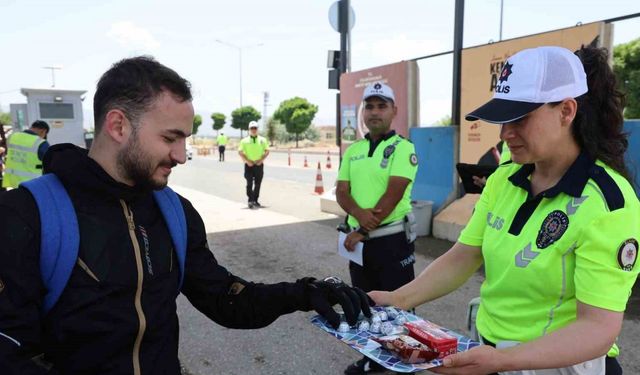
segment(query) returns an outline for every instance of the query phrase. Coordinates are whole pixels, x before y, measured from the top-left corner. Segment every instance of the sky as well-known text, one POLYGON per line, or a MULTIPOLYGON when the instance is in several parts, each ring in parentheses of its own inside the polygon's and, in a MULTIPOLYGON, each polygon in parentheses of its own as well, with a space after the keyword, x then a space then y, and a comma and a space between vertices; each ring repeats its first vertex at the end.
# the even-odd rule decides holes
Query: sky
MULTIPOLYGON (((0 109, 7 112, 11 103, 22 103, 26 101, 19 88, 50 88, 52 83, 51 72, 44 66, 62 66, 55 74, 56 89, 88 90, 83 104, 85 128, 93 127, 92 99, 98 79, 113 63, 123 58, 144 54, 151 55, 189 80, 192 85, 195 111, 204 118, 199 134, 213 134, 210 115, 214 112, 229 114, 242 103, 253 106, 263 114, 263 92, 269 92, 267 115, 272 114, 281 102, 295 96, 300 96, 319 106, 314 125, 335 125, 335 90, 328 89, 327 51, 340 49, 339 34, 330 26, 328 13, 333 0, 182 0, 178 2, 165 0, 77 0, 0 0, 2 58, 0 58, 0 109), (240 89, 240 66, 242 70, 242 95, 240 89)), ((454 0, 350 0, 356 19, 351 36, 351 69, 355 71, 451 50, 453 45, 454 0)), ((640 12, 640 2, 636 0, 536 0, 503 0, 503 40, 640 12)), ((451 107, 452 56, 448 55, 418 62, 420 73, 420 126, 426 126, 449 114, 451 107)), ((464 47, 499 41, 500 0, 466 0, 465 4, 464 47)), ((640 18, 614 23, 614 45, 640 37, 640 18)))

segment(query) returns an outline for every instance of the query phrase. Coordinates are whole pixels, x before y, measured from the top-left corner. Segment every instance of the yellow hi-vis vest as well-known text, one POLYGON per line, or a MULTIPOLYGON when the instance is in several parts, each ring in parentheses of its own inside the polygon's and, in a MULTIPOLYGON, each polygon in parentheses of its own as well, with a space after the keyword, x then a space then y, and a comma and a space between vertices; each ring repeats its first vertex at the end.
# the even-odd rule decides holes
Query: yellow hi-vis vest
POLYGON ((2 181, 2 187, 6 187, 17 188, 20 183, 36 178, 42 175, 42 164, 38 157, 38 152, 39 146, 45 141, 39 136, 22 132, 11 134, 7 142, 7 154, 3 180, 2 181))

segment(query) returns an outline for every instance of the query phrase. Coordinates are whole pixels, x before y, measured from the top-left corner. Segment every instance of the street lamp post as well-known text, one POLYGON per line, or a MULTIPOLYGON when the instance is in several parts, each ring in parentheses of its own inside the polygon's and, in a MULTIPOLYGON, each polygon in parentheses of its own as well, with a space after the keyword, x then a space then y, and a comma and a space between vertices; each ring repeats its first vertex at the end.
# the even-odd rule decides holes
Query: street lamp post
POLYGON ((220 40, 221 39, 215 39, 216 42, 227 46, 235 49, 238 51, 239 71, 239 95, 240 107, 244 106, 243 105, 243 98, 242 100, 243 95, 242 74, 242 48, 248 48, 262 46, 264 43, 259 43, 254 45, 246 46, 240 46, 220 40))

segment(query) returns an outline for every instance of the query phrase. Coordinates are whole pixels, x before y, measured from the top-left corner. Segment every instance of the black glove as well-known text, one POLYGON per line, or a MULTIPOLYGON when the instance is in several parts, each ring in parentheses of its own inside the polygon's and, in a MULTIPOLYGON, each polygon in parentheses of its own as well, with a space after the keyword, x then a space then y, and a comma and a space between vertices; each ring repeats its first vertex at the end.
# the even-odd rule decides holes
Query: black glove
POLYGON ((371 318, 371 311, 369 306, 373 304, 367 294, 357 287, 350 287, 337 277, 328 277, 321 281, 313 278, 307 278, 303 279, 306 285, 309 307, 325 318, 336 330, 340 323, 340 315, 331 307, 337 303, 341 305, 346 317, 348 323, 353 326, 357 323, 358 317, 361 311, 367 318, 371 318))

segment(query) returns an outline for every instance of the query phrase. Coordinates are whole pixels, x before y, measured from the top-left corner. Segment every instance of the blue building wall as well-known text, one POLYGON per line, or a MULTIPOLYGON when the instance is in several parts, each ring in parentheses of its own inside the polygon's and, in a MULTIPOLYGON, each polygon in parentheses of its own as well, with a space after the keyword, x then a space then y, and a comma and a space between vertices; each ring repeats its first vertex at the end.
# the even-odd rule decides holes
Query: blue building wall
POLYGON ((409 135, 415 147, 419 162, 418 169, 411 196, 413 200, 429 200, 434 202, 433 207, 434 213, 455 198, 455 180, 457 176, 455 170, 455 156, 458 151, 458 127, 452 126, 411 128, 409 135))
POLYGON ((632 177, 635 177, 635 187, 637 195, 640 197, 640 120, 627 120, 624 125, 624 129, 629 135, 629 145, 625 156, 627 165, 631 173, 632 177))

